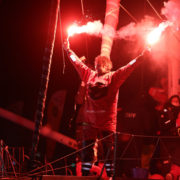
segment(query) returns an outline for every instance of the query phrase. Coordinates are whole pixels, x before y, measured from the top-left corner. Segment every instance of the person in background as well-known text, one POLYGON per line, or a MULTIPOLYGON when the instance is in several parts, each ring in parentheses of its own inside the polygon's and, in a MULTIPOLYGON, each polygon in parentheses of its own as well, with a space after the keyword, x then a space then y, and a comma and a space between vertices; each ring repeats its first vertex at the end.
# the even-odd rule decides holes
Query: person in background
POLYGON ((177 95, 172 95, 164 106, 164 108, 162 111, 160 118, 160 127, 161 133, 159 133, 163 136, 167 136, 162 139, 163 144, 161 147, 161 154, 162 158, 165 154, 164 152, 168 152, 169 154, 167 155, 171 158, 168 158, 169 164, 170 162, 169 172, 166 176, 167 179, 177 179, 178 176, 180 176, 180 140, 178 136, 180 135, 179 133, 180 125, 180 97, 177 95), (177 135, 177 139, 176 137, 177 135))
POLYGON ((160 127, 160 134, 163 135, 170 135, 170 136, 174 135, 178 135, 178 129, 180 126, 180 97, 178 95, 174 95, 169 98, 169 99, 165 104, 163 110, 161 111, 160 118, 160 123, 159 121, 160 127))
POLYGON ((163 108, 168 99, 168 87, 167 78, 165 77, 163 77, 159 80, 161 81, 157 84, 161 84, 158 86, 150 87, 149 92, 148 92, 151 97, 155 100, 156 104, 155 108, 157 111, 161 111, 163 108))
POLYGON ((78 126, 76 130, 76 134, 79 147, 84 149, 81 151, 82 171, 82 175, 85 176, 89 175, 90 170, 93 164, 94 157, 94 153, 93 148, 91 144, 95 143, 96 139, 103 138, 102 144, 103 148, 102 156, 104 160, 108 151, 109 153, 108 161, 105 162, 106 171, 108 176, 112 177, 114 172, 113 165, 114 136, 112 135, 116 132, 117 116, 117 108, 119 88, 133 71, 143 60, 142 56, 150 52, 146 49, 137 57, 128 63, 127 65, 120 68, 115 71, 111 71, 112 67, 112 63, 110 59, 104 56, 99 55, 95 59, 95 70, 93 70, 84 64, 72 50, 70 49, 69 42, 65 42, 64 47, 71 62, 79 74, 80 78, 84 82, 86 86, 85 101, 79 111, 77 119, 78 126))

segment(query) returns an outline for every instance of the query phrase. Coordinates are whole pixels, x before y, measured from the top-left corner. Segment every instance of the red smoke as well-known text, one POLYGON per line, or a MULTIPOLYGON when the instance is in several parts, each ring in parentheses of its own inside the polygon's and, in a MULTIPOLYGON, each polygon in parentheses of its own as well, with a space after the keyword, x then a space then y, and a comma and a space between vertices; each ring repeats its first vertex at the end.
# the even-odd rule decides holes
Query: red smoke
POLYGON ((180 0, 171 0, 167 2, 164 2, 164 9, 163 7, 161 11, 162 15, 166 16, 167 20, 173 23, 176 27, 177 28, 179 28, 180 24, 180 0))
MULTIPOLYGON (((136 43, 136 48, 137 50, 143 46, 146 46, 146 38, 149 33, 160 24, 158 19, 153 19, 155 18, 149 16, 145 16, 139 23, 136 23, 132 22, 129 24, 120 28, 118 31, 114 32, 108 30, 108 28, 103 27, 102 23, 99 21, 90 22, 83 26, 76 26, 75 30, 71 31, 71 33, 69 33, 69 37, 77 33, 85 33, 93 35, 100 36, 107 34, 111 37, 117 39, 124 39, 130 41, 143 41, 139 43, 141 44, 136 43)), ((164 3, 164 7, 162 8, 161 12, 166 18, 165 23, 170 21, 171 27, 176 32, 178 32, 180 23, 180 0, 171 0, 169 1, 164 3)), ((161 37, 159 44, 155 45, 155 51, 162 51, 163 44, 168 44, 164 41, 170 41, 166 39, 168 39, 170 35, 166 32, 163 32, 164 37, 161 37)), ((167 51, 165 50, 168 49, 164 47, 163 53, 160 53, 164 56, 165 55, 167 51)))
POLYGON ((128 25, 121 28, 117 31, 116 36, 117 39, 134 40, 133 37, 139 36, 140 37, 144 37, 151 31, 154 26, 155 28, 155 21, 152 17, 146 16, 145 17, 140 23, 135 23, 133 22, 129 24, 128 25))
MULTIPOLYGON (((151 17, 147 16, 145 16, 145 18, 139 23, 133 23, 133 22, 119 29, 116 34, 116 38, 129 40, 133 40, 133 37, 136 36, 146 36, 151 30, 157 26, 156 20, 151 17)), ((162 15, 163 15, 166 17, 166 21, 169 21, 176 31, 179 30, 180 26, 180 0, 171 0, 169 1, 164 3, 164 6, 161 11, 162 15)))
MULTIPOLYGON (((132 38, 135 36, 141 36, 139 37, 145 36, 154 28, 158 26, 155 19, 151 17, 147 16, 145 16, 143 20, 141 22, 137 23, 135 23, 133 22, 123 27, 122 27, 115 33, 111 31, 109 31, 105 28, 103 28, 103 26, 101 22, 100 21, 88 22, 86 25, 82 26, 77 26, 76 24, 74 29, 71 29, 71 32, 69 32, 69 36, 71 36, 77 33, 77 34, 81 33, 85 33, 98 36, 99 35, 107 34, 112 37, 114 36, 119 39, 133 40, 132 38)), ((166 20, 174 24, 174 28, 175 26, 177 31, 179 27, 180 25, 180 0, 171 0, 169 1, 164 3, 164 6, 161 11, 162 15, 163 15, 168 19, 166 20)))

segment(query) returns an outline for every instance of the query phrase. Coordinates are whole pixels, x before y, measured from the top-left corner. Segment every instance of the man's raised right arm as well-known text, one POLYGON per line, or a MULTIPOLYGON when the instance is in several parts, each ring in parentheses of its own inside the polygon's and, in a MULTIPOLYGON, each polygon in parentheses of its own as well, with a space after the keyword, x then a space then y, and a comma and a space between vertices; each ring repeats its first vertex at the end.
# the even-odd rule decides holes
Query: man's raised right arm
POLYGON ((81 80, 86 81, 91 72, 91 69, 85 65, 75 53, 70 49, 69 42, 65 42, 64 45, 64 49, 66 52, 68 56, 68 57, 75 68, 80 76, 81 80))

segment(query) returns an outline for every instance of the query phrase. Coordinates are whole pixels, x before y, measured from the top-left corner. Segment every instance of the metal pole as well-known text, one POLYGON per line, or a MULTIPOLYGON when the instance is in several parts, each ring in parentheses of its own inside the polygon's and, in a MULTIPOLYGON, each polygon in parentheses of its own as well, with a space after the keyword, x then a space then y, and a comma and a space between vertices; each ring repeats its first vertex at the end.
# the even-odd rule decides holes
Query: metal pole
POLYGON ((116 172, 116 163, 117 149, 117 132, 115 132, 114 135, 114 156, 113 163, 114 167, 113 172, 113 180, 115 180, 116 172))
POLYGON ((2 138, 0 141, 0 158, 1 170, 1 174, 2 172, 1 177, 4 177, 4 171, 5 173, 4 169, 5 171, 4 162, 4 146, 3 148, 4 144, 2 138))

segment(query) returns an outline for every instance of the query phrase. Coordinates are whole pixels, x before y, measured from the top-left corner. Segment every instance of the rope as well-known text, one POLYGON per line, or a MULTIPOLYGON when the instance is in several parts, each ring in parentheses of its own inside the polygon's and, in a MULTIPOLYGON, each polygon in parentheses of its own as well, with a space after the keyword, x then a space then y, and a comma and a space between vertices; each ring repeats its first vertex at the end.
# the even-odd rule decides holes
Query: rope
MULTIPOLYGON (((52 170, 45 170, 31 174, 27 175, 29 176, 33 176, 42 175, 44 173, 48 172, 52 172, 52 170)), ((71 165, 69 165, 57 168, 54 168, 53 171, 61 170, 67 168, 72 167, 72 163, 71 165)))
MULTIPOLYGON (((51 164, 51 165, 57 162, 67 158, 68 157, 69 157, 81 151, 90 147, 94 145, 96 143, 92 143, 87 146, 78 150, 77 150, 74 152, 60 158, 54 161, 48 163, 48 165, 51 164)), ((35 173, 31 173, 33 172, 41 169, 47 166, 47 164, 46 164, 42 166, 35 169, 34 169, 28 173, 30 177, 31 176, 37 175, 43 172, 51 171, 53 170, 50 170, 42 171, 35 173)), ((98 142, 105 140, 103 139, 109 138, 109 137, 114 135, 114 133, 112 133, 107 136, 98 140, 98 142)), ((59 170, 64 168, 64 169, 68 167, 70 167, 73 165, 71 164, 72 165, 61 167, 62 168, 57 168, 53 169, 55 172, 55 170, 59 170)))
MULTIPOLYGON (((130 145, 132 141, 135 137, 148 138, 155 138, 160 139, 167 138, 172 139, 170 138, 176 139, 180 139, 180 137, 172 136, 155 136, 139 135, 135 135, 127 133, 117 132, 117 134, 127 135, 131 136, 131 140, 128 143, 126 147, 122 153, 120 157, 120 159, 124 159, 122 158, 130 145)), ((73 152, 58 159, 48 163, 50 164, 51 164, 51 165, 71 156, 77 153, 94 145, 94 143, 92 143, 87 146, 73 152)), ((29 172, 30 173, 34 172, 35 171, 39 170, 47 166, 46 164, 42 166, 34 169, 29 172)), ((103 138, 98 140, 98 142, 102 141, 107 138, 114 135, 114 133, 111 134, 103 138)))
POLYGON ((115 8, 110 11, 109 10, 109 14, 110 14, 114 11, 118 10, 120 6, 133 20, 134 21, 137 23, 138 22, 136 18, 124 7, 121 3, 119 3, 119 7, 117 8, 115 8))
POLYGON ((83 0, 81 0, 81 5, 82 13, 83 17, 85 14, 84 9, 83 0))
MULTIPOLYGON (((154 11, 159 18, 159 19, 163 21, 163 19, 160 14, 159 14, 155 8, 151 3, 149 0, 146 0, 150 6, 154 11)), ((174 36, 178 42, 180 42, 180 38, 175 34, 176 33, 172 31, 172 28, 171 31, 174 36)))
POLYGON ((160 20, 164 20, 163 19, 156 9, 154 7, 149 0, 146 0, 155 13, 159 18, 160 20))
MULTIPOLYGON (((134 160, 139 161, 142 159, 140 157, 134 158, 123 157, 127 151, 135 137, 143 137, 141 138, 148 137, 146 138, 153 137, 158 138, 156 142, 155 148, 153 152, 154 155, 154 153, 155 151, 159 142, 161 137, 157 136, 148 136, 136 135, 132 135, 131 138, 123 151, 121 155, 117 160, 123 160, 130 161, 134 160)), ((75 152, 63 157, 58 159, 57 161, 56 159, 56 162, 63 159, 69 156, 91 146, 95 144, 93 143, 75 152)), ((62 167, 53 169, 54 171, 64 169, 69 167, 73 167, 74 165, 74 163, 70 163, 72 164, 62 167)), ((151 160, 161 160, 169 158, 169 156, 165 156, 160 158, 153 158, 153 156, 152 156, 151 160)), ((41 174, 45 172, 45 171, 42 171, 38 172, 30 173, 29 176, 32 176, 41 174)), ((110 135, 107 136, 99 140, 100 141, 104 140, 104 139, 109 137, 110 135)), ((99 160, 99 162, 105 162, 105 160, 99 160)), ((48 170, 48 171, 46 170, 46 172, 50 172, 53 170, 48 170)), ((55 163, 55 161, 52 162, 48 164, 51 164, 55 163)), ((109 160, 113 160, 111 159, 106 159, 106 161, 109 160)), ((171 138, 171 136, 167 136, 170 138, 171 138)), ((123 133, 118 133, 121 134, 123 133)), ((113 135, 112 133, 111 136, 113 135)), ((176 138, 178 138, 177 136, 176 138)), ((44 167, 43 165, 42 167, 44 167)), ((34 169, 33 171, 35 171, 34 169)))
MULTIPOLYGON (((81 7, 83 19, 83 21, 86 20, 85 12, 84 9, 84 5, 83 0, 81 0, 81 7)), ((87 38, 88 37, 85 37, 85 41, 86 53, 87 59, 89 59, 88 45, 87 38)))
POLYGON ((131 138, 126 147, 122 153, 119 159, 123 159, 122 158, 127 150, 131 143, 134 138, 133 134, 131 137, 131 138))
MULTIPOLYGON (((94 145, 96 143, 92 143, 88 145, 87 146, 77 150, 73 152, 58 159, 48 163, 53 164, 59 161, 69 157, 81 151, 90 147, 94 145)), ((29 173, 36 171, 43 168, 47 166, 48 165, 43 165, 43 166, 36 168, 30 171, 29 173)), ((112 133, 107 136, 97 141, 101 141, 113 135, 115 133, 112 133)))
MULTIPOLYGON (((17 173, 18 177, 32 176, 39 175, 46 173, 47 175, 47 172, 52 172, 54 175, 55 173, 53 172, 59 170, 64 169, 70 167, 74 167, 76 162, 74 163, 69 164, 69 165, 58 168, 54 168, 53 170, 53 164, 65 159, 72 156, 73 155, 80 152, 81 151, 94 145, 94 143, 91 143, 91 144, 76 151, 62 157, 54 161, 50 162, 47 163, 38 168, 34 169, 27 173, 20 173, 22 174, 17 173), (51 169, 49 170, 45 169, 41 169, 49 166, 51 169)), ((174 139, 180 139, 180 137, 176 136, 155 136, 139 135, 135 135, 127 133, 117 132, 117 134, 122 135, 130 135, 131 137, 131 138, 127 143, 127 144, 125 148, 118 159, 117 157, 117 160, 125 160, 127 161, 134 160, 138 161, 142 158, 136 157, 138 158, 132 158, 124 157, 125 154, 132 143, 135 137, 148 138, 157 138, 157 140, 155 144, 155 148, 153 152, 153 154, 151 160, 157 160, 155 159, 163 160, 169 158, 169 155, 163 157, 157 158, 153 158, 154 153, 157 148, 158 143, 161 141, 162 144, 164 148, 164 145, 165 147, 168 155, 169 153, 166 147, 164 143, 163 143, 163 139, 173 138, 174 139)), ((110 134, 109 135, 98 140, 98 142, 102 141, 107 138, 114 135, 114 133, 110 134)), ((99 160, 99 162, 105 162, 105 160, 99 160)), ((108 160, 114 160, 112 159, 105 159, 108 160)))
MULTIPOLYGON (((156 148, 158 143, 159 143, 159 139, 168 138, 173 138, 180 139, 180 137, 168 136, 155 136, 139 135, 135 135, 127 133, 117 132, 117 133, 121 135, 121 134, 126 135, 130 135, 131 137, 131 138, 128 143, 126 147, 119 158, 118 159, 122 160, 126 159, 124 158, 123 157, 125 153, 129 147, 132 141, 135 137, 148 138, 156 138, 158 139, 156 143, 156 147, 155 145, 156 148)), ((81 151, 90 147, 94 145, 94 143, 93 143, 89 144, 89 145, 69 154, 58 159, 48 163, 48 164, 52 164, 51 165, 58 162, 75 154, 76 154, 81 151)), ((29 174, 33 173, 33 172, 41 169, 47 166, 47 164, 46 164, 42 166, 32 170, 32 171, 29 172, 29 174)), ((98 140, 98 142, 102 141, 107 138, 113 135, 113 133, 103 138, 98 140)), ((103 160, 100 161, 103 162, 103 160)), ((131 159, 133 158, 128 158, 131 159)))
POLYGON ((57 1, 51 1, 52 4, 51 11, 51 28, 49 28, 49 34, 47 42, 47 46, 45 49, 45 53, 43 59, 42 73, 40 87, 37 105, 37 108, 35 116, 35 128, 33 136, 32 146, 31 155, 31 163, 33 163, 29 166, 32 166, 35 158, 35 154, 37 150, 39 139, 39 131, 41 124, 42 126, 42 121, 44 114, 45 104, 49 78, 51 65, 52 58, 54 46, 56 34, 57 25, 58 13, 59 8, 60 0, 55 0, 57 1), (52 19, 54 11, 54 8, 56 8, 56 10, 55 19, 52 19), (55 7, 52 6, 54 5, 55 7))
POLYGON ((137 23, 138 22, 137 19, 125 8, 120 2, 120 7, 130 16, 133 20, 134 21, 137 23))
POLYGON ((152 158, 154 154, 158 145, 160 141, 160 138, 158 137, 154 150, 152 154, 152 158))
POLYGON ((62 25, 61 16, 61 11, 59 6, 59 15, 60 29, 60 33, 61 37, 60 35, 61 39, 61 48, 63 59, 63 69, 62 73, 64 74, 65 70, 65 65, 66 67, 65 61, 65 57, 64 53, 63 44, 64 43, 63 40, 62 25))

